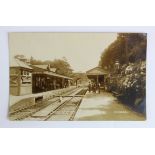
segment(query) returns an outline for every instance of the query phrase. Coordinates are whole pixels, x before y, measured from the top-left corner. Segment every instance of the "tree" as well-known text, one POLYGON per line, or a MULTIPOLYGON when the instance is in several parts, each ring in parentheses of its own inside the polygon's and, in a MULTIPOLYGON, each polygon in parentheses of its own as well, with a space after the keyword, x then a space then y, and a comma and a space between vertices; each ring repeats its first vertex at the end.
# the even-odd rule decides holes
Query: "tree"
POLYGON ((108 48, 103 51, 100 58, 99 65, 103 67, 104 68, 109 68, 113 66, 116 60, 120 62, 120 64, 124 64, 129 62, 127 61, 134 62, 141 60, 145 60, 146 58, 146 46, 147 42, 146 38, 146 34, 140 33, 119 33, 117 38, 108 48))
POLYGON ((68 63, 67 59, 63 59, 65 58, 61 59, 56 59, 50 62, 50 66, 53 68, 57 68, 57 73, 61 74, 62 75, 71 76, 72 75, 72 71, 73 71, 71 68, 70 64, 68 63))

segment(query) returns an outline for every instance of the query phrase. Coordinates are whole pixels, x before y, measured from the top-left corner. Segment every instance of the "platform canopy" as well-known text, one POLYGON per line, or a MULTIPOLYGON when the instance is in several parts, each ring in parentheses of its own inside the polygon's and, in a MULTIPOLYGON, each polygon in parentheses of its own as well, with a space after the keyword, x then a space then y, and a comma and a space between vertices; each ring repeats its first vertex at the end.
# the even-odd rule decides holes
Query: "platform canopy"
POLYGON ((51 68, 50 65, 45 65, 47 64, 43 65, 32 65, 34 66, 44 70, 50 71, 56 73, 57 68, 51 68))
POLYGON ((48 75, 50 75, 56 77, 62 78, 65 79, 72 80, 72 78, 62 75, 56 73, 50 72, 45 71, 44 73, 48 75))
POLYGON ((31 66, 34 70, 33 74, 43 74, 49 76, 51 76, 64 79, 72 80, 72 78, 62 75, 61 75, 57 73, 53 72, 53 69, 52 71, 50 67, 48 70, 47 66, 48 68, 48 65, 31 65, 31 66))
POLYGON ((108 74, 107 71, 104 70, 100 67, 96 67, 92 69, 91 69, 86 72, 87 76, 96 75, 104 75, 108 74))

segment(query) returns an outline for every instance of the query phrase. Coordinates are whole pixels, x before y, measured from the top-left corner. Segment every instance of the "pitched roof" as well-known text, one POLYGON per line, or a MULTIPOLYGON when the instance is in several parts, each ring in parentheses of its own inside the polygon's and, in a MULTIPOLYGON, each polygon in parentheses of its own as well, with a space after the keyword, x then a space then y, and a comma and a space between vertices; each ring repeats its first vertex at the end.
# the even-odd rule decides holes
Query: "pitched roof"
POLYGON ((49 70, 53 72, 56 72, 57 68, 50 68, 48 69, 48 65, 32 65, 35 67, 43 69, 43 70, 49 70))
POLYGON ((107 71, 106 71, 100 67, 96 67, 92 69, 91 69, 86 72, 87 75, 103 75, 107 74, 107 71))
POLYGON ((73 80, 72 79, 72 78, 62 75, 55 73, 47 71, 46 71, 43 73, 49 75, 62 78, 67 79, 73 80))
POLYGON ((34 66, 42 69, 47 70, 48 65, 32 65, 34 66))
POLYGON ((20 67, 29 69, 33 69, 31 67, 24 62, 19 60, 20 59, 15 58, 11 58, 10 63, 10 67, 20 67))
MULTIPOLYGON (((71 81, 72 78, 62 75, 56 73, 51 70, 52 69, 48 70, 47 67, 49 65, 32 65, 32 67, 35 67, 40 68, 44 71, 42 73, 44 74, 53 76, 62 78, 66 79, 70 79, 71 81)), ((36 73, 38 72, 34 73, 34 74, 38 74, 36 73)), ((57 68, 52 68, 55 69, 57 68)))

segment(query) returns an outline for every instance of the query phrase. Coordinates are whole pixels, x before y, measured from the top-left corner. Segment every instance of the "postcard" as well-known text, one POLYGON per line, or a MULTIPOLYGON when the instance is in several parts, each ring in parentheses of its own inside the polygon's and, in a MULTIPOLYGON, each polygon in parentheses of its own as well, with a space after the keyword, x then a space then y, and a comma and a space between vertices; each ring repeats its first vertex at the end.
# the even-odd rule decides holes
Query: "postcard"
POLYGON ((10 80, 9 85, 10 99, 9 104, 8 119, 11 121, 146 121, 147 117, 146 112, 146 64, 147 42, 147 33, 133 32, 51 32, 8 32, 9 64, 9 76, 10 80))

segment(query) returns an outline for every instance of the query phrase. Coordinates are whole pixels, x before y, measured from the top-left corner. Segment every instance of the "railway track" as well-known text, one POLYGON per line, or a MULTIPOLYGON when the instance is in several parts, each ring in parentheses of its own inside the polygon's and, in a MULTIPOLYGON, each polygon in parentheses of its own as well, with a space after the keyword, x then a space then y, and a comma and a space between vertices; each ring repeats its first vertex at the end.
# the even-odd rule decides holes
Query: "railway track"
MULTIPOLYGON (((9 113, 9 119, 12 120, 21 120, 26 118, 32 115, 38 111, 46 107, 55 102, 59 101, 59 98, 55 96, 54 98, 47 100, 42 101, 41 103, 37 102, 35 105, 27 106, 23 108, 18 109, 15 111, 9 113)), ((63 94, 71 94, 71 93, 76 91, 78 89, 74 89, 65 93, 63 94)), ((9 111, 11 111, 10 109, 9 111)))
POLYGON ((21 109, 20 109, 13 113, 9 114, 9 119, 12 120, 22 120, 32 115, 37 112, 53 103, 58 101, 59 100, 58 97, 53 99, 52 99, 48 101, 43 101, 41 104, 39 103, 35 105, 31 106, 21 109))
MULTIPOLYGON (((48 120, 50 115, 52 116, 54 114, 54 110, 56 112, 61 107, 67 103, 68 97, 65 102, 61 103, 60 100, 59 96, 55 96, 54 98, 47 101, 43 101, 42 103, 39 103, 33 106, 28 107, 23 109, 19 109, 19 110, 13 113, 9 114, 10 121, 11 120, 38 120, 38 118, 40 118, 39 120, 48 120), (39 113, 41 110, 41 112, 44 111, 45 108, 45 112, 47 108, 48 110, 46 111, 52 110, 48 114, 47 116, 43 116, 41 115, 37 117, 35 114, 39 113)), ((68 92, 61 96, 68 96, 66 95, 70 96, 68 95, 74 96, 76 93, 76 95, 80 95, 80 91, 81 93, 85 90, 78 88, 79 89, 75 89, 70 92, 68 92)), ((70 98, 72 98, 71 96, 70 98)))
POLYGON ((88 89, 82 89, 82 90, 77 93, 77 94, 70 97, 68 97, 68 98, 64 103, 60 105, 50 113, 48 115, 45 120, 48 121, 52 121, 50 120, 57 121, 64 121, 71 120, 69 121, 73 120, 76 113, 79 107, 83 97, 85 94, 87 90, 88 89))

